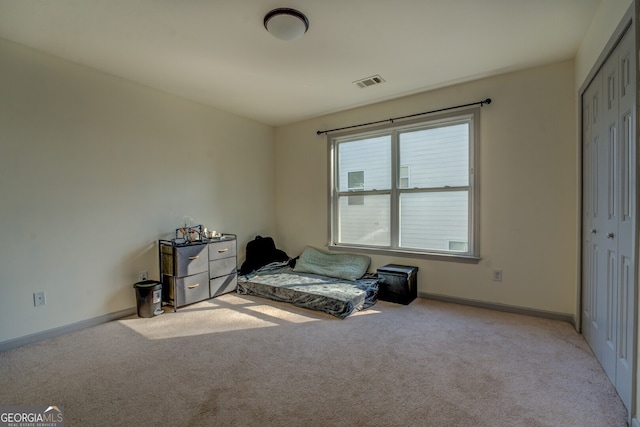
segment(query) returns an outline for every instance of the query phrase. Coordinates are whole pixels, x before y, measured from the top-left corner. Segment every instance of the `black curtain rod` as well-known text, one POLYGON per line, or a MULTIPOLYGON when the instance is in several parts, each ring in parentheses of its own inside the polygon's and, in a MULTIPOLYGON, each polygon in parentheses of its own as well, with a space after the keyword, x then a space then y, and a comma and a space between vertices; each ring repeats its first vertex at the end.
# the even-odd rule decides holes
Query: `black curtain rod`
POLYGON ((461 105, 439 109, 420 113, 382 120, 366 123, 321 131, 319 130, 317 131, 317 135, 326 134, 330 132, 338 131, 343 130, 360 127, 389 122, 393 123, 394 121, 429 114, 455 109, 477 105, 483 106, 485 104, 489 105, 492 101, 491 98, 484 99, 486 100, 461 105))

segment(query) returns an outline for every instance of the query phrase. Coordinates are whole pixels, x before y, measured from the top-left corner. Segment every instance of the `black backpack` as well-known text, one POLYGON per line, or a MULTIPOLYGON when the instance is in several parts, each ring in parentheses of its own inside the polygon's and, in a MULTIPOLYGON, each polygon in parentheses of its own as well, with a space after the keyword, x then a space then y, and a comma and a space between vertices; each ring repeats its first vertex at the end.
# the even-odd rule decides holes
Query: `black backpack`
POLYGON ((289 261, 289 257, 284 251, 277 249, 273 240, 271 237, 256 236, 255 239, 247 243, 246 248, 246 258, 240 269, 240 274, 245 275, 264 266, 273 262, 289 261))

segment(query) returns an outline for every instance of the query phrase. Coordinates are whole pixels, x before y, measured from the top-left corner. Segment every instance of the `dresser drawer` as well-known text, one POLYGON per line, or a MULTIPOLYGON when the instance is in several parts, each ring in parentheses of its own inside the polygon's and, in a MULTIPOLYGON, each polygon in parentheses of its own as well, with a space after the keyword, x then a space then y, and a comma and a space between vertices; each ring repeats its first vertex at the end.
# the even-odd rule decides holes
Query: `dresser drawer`
POLYGON ((209 277, 214 278, 227 275, 236 273, 237 268, 236 257, 232 257, 211 261, 209 263, 209 277))
POLYGON ((236 239, 232 240, 224 240, 222 241, 209 243, 209 260, 215 260, 230 257, 236 257, 236 239))
POLYGON ((175 269, 175 275, 179 277, 187 276, 208 271, 208 267, 207 244, 197 244, 197 245, 174 248, 175 250, 175 260, 176 264, 175 269))
POLYGON ((160 244, 160 269, 161 275, 173 276, 174 272, 174 263, 173 248, 174 247, 160 244))
POLYGON ((213 297, 236 290, 237 284, 237 274, 234 273, 229 275, 215 278, 210 280, 209 284, 210 286, 210 297, 213 297))
POLYGON ((176 287, 175 305, 180 306, 185 305, 200 301, 209 298, 210 293, 209 286, 209 279, 206 270, 205 272, 182 278, 175 279, 176 287))

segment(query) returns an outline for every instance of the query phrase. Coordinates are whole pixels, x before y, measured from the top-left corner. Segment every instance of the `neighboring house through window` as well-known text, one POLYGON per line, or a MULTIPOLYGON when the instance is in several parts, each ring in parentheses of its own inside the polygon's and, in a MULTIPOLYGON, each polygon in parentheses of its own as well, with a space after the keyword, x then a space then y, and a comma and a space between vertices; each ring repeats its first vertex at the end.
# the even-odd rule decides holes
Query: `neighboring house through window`
POLYGON ((477 128, 479 108, 449 115, 401 124, 393 124, 364 132, 329 135, 331 168, 330 189, 330 247, 361 248, 366 250, 469 257, 478 257, 477 214, 477 168, 474 154, 478 145, 477 128))
MULTIPOLYGON (((360 192, 364 190, 364 171, 352 171, 348 173, 348 191, 353 192, 360 192)), ((357 195, 355 196, 349 196, 348 203, 350 205, 364 205, 364 197, 361 195, 357 195)))
POLYGON ((400 166, 399 184, 399 188, 409 188, 410 186, 410 166, 408 165, 407 165, 400 166))

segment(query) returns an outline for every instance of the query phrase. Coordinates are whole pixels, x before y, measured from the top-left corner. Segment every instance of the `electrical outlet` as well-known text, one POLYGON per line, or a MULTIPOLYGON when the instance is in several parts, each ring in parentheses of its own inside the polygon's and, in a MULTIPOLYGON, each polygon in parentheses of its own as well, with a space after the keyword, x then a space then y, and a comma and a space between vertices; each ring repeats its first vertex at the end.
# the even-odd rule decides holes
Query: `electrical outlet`
POLYGON ((37 292, 33 294, 34 298, 34 306, 38 306, 45 305, 46 303, 46 294, 43 290, 42 292, 37 292))
POLYGON ((494 270, 493 271, 493 281, 501 282, 502 280, 503 275, 503 271, 501 270, 496 269, 494 270))
POLYGON ((142 271, 140 272, 139 273, 139 281, 143 281, 148 280, 148 272, 146 271, 142 271))

